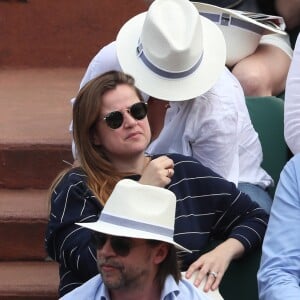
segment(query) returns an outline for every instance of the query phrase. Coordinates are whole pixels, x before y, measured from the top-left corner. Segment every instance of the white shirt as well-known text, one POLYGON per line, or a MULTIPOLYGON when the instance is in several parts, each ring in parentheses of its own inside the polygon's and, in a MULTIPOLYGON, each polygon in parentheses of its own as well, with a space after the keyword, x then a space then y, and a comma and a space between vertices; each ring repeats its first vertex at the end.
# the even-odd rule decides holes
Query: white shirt
POLYGON ((209 91, 193 100, 176 102, 170 102, 170 107, 167 111, 164 126, 158 138, 152 142, 147 150, 150 154, 173 152, 195 157, 200 162, 228 180, 235 183, 244 182, 260 185, 264 188, 268 186, 272 183, 271 177, 260 167, 262 160, 262 150, 258 135, 254 129, 246 106, 244 94, 239 82, 226 67, 223 73, 216 84, 209 91))
MULTIPOLYGON (((260 167, 262 160, 262 150, 260 142, 251 122, 245 101, 245 97, 241 85, 225 66, 224 71, 217 82, 209 91, 193 100, 175 102, 171 102, 165 118, 164 128, 157 139, 151 143, 147 151, 152 154, 158 154, 172 152, 193 156, 203 164, 233 183, 245 182, 259 185, 264 188, 273 183, 272 178, 260 167)), ((80 87, 97 76, 109 70, 121 70, 117 57, 115 42, 112 42, 101 49, 91 61, 81 82, 80 87)), ((147 95, 142 96, 147 100, 147 95)))
POLYGON ((289 71, 286 84, 285 94, 284 117, 284 133, 286 142, 293 154, 300 153, 300 34, 298 36, 294 50, 294 52, 289 71))

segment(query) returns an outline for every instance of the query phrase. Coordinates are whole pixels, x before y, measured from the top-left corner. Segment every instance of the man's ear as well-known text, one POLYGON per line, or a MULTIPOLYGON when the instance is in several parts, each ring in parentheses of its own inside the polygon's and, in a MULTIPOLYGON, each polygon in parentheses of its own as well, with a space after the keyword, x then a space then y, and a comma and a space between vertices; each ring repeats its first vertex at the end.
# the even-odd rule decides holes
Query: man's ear
POLYGON ((153 257, 153 262, 158 265, 159 264, 164 261, 169 251, 169 245, 167 243, 163 242, 162 242, 155 248, 154 259, 153 257))

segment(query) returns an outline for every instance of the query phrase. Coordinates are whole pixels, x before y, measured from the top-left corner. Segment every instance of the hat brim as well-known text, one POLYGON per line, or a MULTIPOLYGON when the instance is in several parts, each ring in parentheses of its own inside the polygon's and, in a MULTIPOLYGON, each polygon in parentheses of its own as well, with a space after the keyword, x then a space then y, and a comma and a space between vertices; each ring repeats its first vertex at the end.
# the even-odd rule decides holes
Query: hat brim
POLYGON ((171 79, 160 76, 156 74, 147 67, 137 55, 137 48, 142 29, 146 15, 146 11, 134 17, 125 23, 119 32, 116 41, 118 59, 123 71, 133 76, 136 82, 136 86, 145 93, 151 96, 162 100, 179 101, 192 99, 203 94, 207 91, 215 84, 224 68, 226 56, 226 44, 221 30, 211 21, 199 15, 202 23, 203 37, 203 55, 202 60, 198 68, 191 74, 183 78, 177 79, 171 79))
POLYGON ((99 221, 87 223, 76 223, 76 225, 87 228, 94 231, 104 233, 110 235, 126 237, 132 238, 147 239, 162 241, 173 245, 180 250, 182 250, 189 253, 192 253, 192 251, 178 244, 172 239, 168 237, 163 235, 155 234, 148 232, 125 227, 116 225, 109 223, 103 222, 99 220, 99 221))
POLYGON ((226 13, 236 18, 252 24, 253 25, 257 26, 257 28, 264 29, 262 32, 262 36, 264 34, 270 34, 275 33, 283 35, 287 34, 285 31, 278 29, 275 28, 270 25, 270 26, 264 24, 244 15, 237 10, 226 8, 224 8, 204 3, 192 2, 198 10, 200 12, 208 12, 222 13, 226 13))

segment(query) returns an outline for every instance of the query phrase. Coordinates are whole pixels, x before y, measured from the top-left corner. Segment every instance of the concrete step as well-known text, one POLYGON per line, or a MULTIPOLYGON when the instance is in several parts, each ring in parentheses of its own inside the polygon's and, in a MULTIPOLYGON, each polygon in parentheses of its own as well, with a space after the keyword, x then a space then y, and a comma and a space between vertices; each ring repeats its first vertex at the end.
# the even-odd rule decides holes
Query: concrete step
POLYGON ((48 217, 47 189, 58 172, 67 166, 64 162, 72 163, 71 146, 71 137, 68 130, 71 117, 71 106, 69 100, 76 95, 80 81, 90 60, 102 46, 114 40, 119 29, 129 18, 146 9, 145 1, 103 0, 52 1, 46 0, 12 1, 0 1, 0 10, 3 16, 0 20, 2 46, 0 61, 2 67, 0 71, 0 232, 1 239, 0 254, 0 299, 11 300, 53 300, 58 298, 57 292, 59 280, 57 263, 45 262, 44 235, 48 217))
POLYGON ((69 166, 73 161, 70 143, 66 144, 59 144, 55 145, 51 144, 20 144, 16 145, 8 144, 4 144, 0 145, 0 160, 2 163, 0 166, 0 188, 20 189, 29 188, 43 189, 48 188, 53 180, 60 171, 69 166))
POLYGON ((11 300, 54 300, 58 299, 58 286, 59 282, 58 269, 58 265, 53 262, 47 262, 43 261, 39 262, 17 262, 0 262, 0 299, 11 300))
POLYGON ((44 239, 46 226, 48 219, 48 214, 49 208, 46 190, 35 190, 31 189, 23 190, 8 190, 0 189, 0 234, 1 238, 0 257, 0 261, 19 260, 44 260, 47 255, 44 248, 44 239))
POLYGON ((84 73, 84 68, 59 68, 57 69, 0 69, 0 126, 1 130, 0 141, 0 188, 47 188, 58 172, 67 166, 64 160, 72 164, 71 145, 71 136, 68 130, 71 118, 72 111, 70 100, 77 93, 80 81, 84 73))
POLYGON ((0 299, 15 300, 43 299, 48 300, 57 299, 58 277, 58 271, 56 263, 45 262, 47 255, 44 249, 44 238, 48 215, 48 207, 47 190, 51 182, 61 169, 65 168, 64 159, 72 164, 71 147, 71 137, 68 129, 71 118, 71 106, 69 101, 77 92, 80 80, 85 70, 78 68, 69 69, 65 68, 53 69, 2 69, 0 71, 0 126, 1 130, 0 141, 0 234, 1 238, 0 255, 0 299))

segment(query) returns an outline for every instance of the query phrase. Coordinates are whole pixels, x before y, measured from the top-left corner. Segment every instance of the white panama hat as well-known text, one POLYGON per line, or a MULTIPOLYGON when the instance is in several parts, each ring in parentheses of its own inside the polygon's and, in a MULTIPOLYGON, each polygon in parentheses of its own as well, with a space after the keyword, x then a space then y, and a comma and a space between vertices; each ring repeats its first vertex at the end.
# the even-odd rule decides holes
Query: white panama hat
MULTIPOLYGON (((236 10, 219 7, 217 6, 199 2, 192 2, 195 6, 201 15, 208 18, 216 24, 218 25, 225 38, 227 50, 226 65, 231 67, 242 59, 255 52, 260 40, 261 36, 267 34, 275 34, 286 35, 286 33, 283 29, 285 27, 284 22, 282 29, 258 21, 250 16, 256 13, 243 12, 236 10)), ((284 21, 280 16, 278 20, 284 21)), ((262 14, 258 14, 257 17, 262 16, 262 14)))
POLYGON ((150 6, 147 12, 142 13, 132 18, 123 25, 118 34, 116 41, 118 58, 123 71, 135 77, 137 88, 151 96, 163 100, 179 101, 192 99, 204 93, 213 86, 224 69, 226 53, 226 46, 221 30, 212 22, 204 17, 200 16, 194 5, 189 0, 155 0, 150 6))
POLYGON ((176 203, 176 197, 174 193, 166 189, 154 186, 144 185, 129 179, 123 179, 118 182, 106 203, 97 222, 85 223, 76 223, 76 224, 94 231, 101 232, 110 235, 134 238, 151 239, 166 242, 173 245, 179 249, 191 253, 191 251, 176 243, 173 239, 175 219, 176 203))

